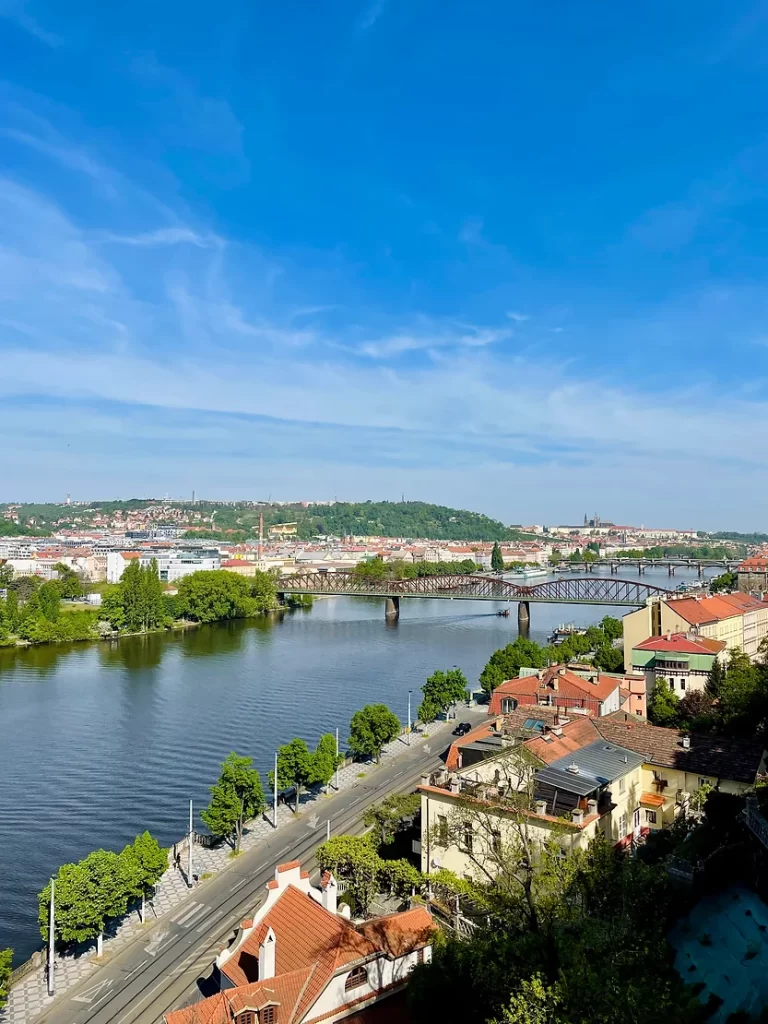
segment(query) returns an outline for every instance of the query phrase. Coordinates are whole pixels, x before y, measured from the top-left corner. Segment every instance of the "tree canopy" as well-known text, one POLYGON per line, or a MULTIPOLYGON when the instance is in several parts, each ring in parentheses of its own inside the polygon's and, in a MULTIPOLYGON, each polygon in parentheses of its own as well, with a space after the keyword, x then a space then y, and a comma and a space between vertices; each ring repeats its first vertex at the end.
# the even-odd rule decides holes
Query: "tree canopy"
POLYGON ((389 742, 397 737, 400 731, 400 722, 396 715, 383 703, 367 705, 353 714, 350 725, 349 747, 356 756, 379 758, 383 747, 389 742))
MULTIPOLYGON (((296 809, 298 810, 302 790, 317 781, 316 758, 309 750, 305 741, 299 738, 294 738, 288 743, 278 747, 277 756, 277 785, 279 789, 295 788, 296 809)), ((274 786, 274 771, 270 771, 269 776, 270 785, 274 786)))
POLYGON ((13 951, 9 948, 0 950, 0 1010, 6 1005, 9 991, 9 984, 12 967, 12 963, 13 951))
POLYGON ((178 612, 181 617, 200 622, 209 622, 248 617, 262 613, 274 607, 276 602, 275 580, 267 573, 258 572, 252 579, 224 570, 198 571, 182 578, 178 585, 178 612))
POLYGON ((363 823, 369 827, 376 827, 379 832, 381 846, 390 844, 394 838, 396 833, 407 826, 420 811, 421 799, 417 792, 407 794, 391 794, 378 804, 370 805, 363 814, 363 823))
POLYGON ((433 722, 439 715, 445 712, 454 704, 468 699, 469 695, 467 680, 461 670, 456 667, 444 672, 440 670, 434 672, 426 681, 422 689, 423 699, 417 710, 417 716, 419 720, 426 724, 433 722))
POLYGON ((252 767, 252 758, 231 752, 222 763, 219 779, 210 789, 211 799, 209 806, 201 812, 201 818, 214 836, 220 839, 228 839, 234 836, 235 851, 239 853, 244 824, 264 811, 266 804, 262 783, 257 770, 252 767))
POLYGON ((504 562, 500 546, 497 540, 495 541, 493 547, 491 557, 491 566, 492 570, 498 572, 503 571, 504 567, 504 562))

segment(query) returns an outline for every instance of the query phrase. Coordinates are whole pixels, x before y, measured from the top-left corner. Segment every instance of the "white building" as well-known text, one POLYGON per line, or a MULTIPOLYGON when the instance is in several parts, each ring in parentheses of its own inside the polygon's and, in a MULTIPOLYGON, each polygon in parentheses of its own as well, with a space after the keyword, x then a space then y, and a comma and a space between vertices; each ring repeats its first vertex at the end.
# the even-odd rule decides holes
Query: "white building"
POLYGON ((366 1013, 386 998, 388 1008, 404 1013, 403 994, 409 975, 415 965, 430 960, 434 928, 430 913, 422 906, 355 924, 350 921, 348 906, 337 907, 337 884, 330 872, 323 876, 320 890, 310 885, 308 872, 302 872, 299 860, 277 866, 274 879, 267 884, 267 896, 253 916, 243 922, 233 942, 217 956, 214 975, 221 992, 202 1001, 164 1015, 166 1024, 309 1024, 316 1021, 334 1022, 354 1015, 355 1024, 379 1019, 366 1013))

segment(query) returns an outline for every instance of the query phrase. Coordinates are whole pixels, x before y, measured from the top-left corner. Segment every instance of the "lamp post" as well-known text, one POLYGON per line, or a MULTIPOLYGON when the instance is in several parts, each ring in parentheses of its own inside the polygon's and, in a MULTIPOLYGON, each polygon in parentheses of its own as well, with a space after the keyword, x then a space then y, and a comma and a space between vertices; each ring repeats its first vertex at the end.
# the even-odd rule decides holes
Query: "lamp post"
POLYGON ((51 889, 49 919, 48 965, 47 978, 47 991, 49 997, 53 997, 55 989, 54 980, 54 974, 55 966, 54 962, 55 928, 55 880, 51 877, 51 889))
POLYGON ((274 828, 277 828, 278 798, 278 754, 275 752, 274 763, 274 775, 273 779, 274 783, 273 792, 273 824, 274 828))
POLYGON ((189 822, 188 845, 188 887, 193 888, 193 843, 194 839, 193 826, 193 800, 190 798, 189 807, 189 822))
POLYGON ((408 740, 408 745, 411 746, 411 702, 412 690, 409 689, 408 694, 408 728, 407 732, 408 740))

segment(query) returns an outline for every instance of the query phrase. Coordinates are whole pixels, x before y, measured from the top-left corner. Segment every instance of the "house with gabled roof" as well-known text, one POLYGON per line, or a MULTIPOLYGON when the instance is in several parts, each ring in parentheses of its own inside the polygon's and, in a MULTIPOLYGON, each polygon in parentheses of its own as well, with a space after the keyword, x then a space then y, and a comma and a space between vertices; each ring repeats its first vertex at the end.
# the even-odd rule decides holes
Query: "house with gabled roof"
POLYGON ((165 1015, 165 1024, 309 1024, 342 1020, 362 1024, 372 1024, 382 1017, 378 1004, 402 994, 414 965, 430 960, 434 927, 430 914, 423 906, 354 924, 349 917, 349 907, 337 905, 337 884, 331 873, 325 872, 319 889, 312 886, 298 860, 277 866, 274 879, 267 884, 267 898, 252 918, 244 920, 232 944, 218 954, 214 972, 221 991, 208 999, 165 1015))

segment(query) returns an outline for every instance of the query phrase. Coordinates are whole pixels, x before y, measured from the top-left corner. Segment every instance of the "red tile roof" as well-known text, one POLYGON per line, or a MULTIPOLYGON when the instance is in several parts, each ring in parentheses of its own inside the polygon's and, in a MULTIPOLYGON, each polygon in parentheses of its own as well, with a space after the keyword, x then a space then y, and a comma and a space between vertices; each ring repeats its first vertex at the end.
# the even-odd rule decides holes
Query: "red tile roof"
POLYGON ((562 726, 562 736, 557 736, 550 731, 541 736, 526 741, 525 745, 537 758, 546 764, 550 763, 587 745, 598 740, 600 736, 591 718, 581 716, 571 720, 562 726))
POLYGON ((699 734, 690 734, 690 746, 683 747, 683 731, 655 726, 645 720, 624 712, 615 712, 607 716, 593 720, 598 732, 608 741, 642 754, 648 763, 664 767, 675 768, 692 774, 752 784, 762 763, 764 752, 763 743, 753 740, 721 737, 699 734))
POLYGON ((685 633, 675 633, 662 636, 655 636, 635 645, 634 649, 646 651, 657 651, 693 654, 717 654, 725 648, 725 642, 703 637, 691 638, 687 637, 685 633))
POLYGON ((167 1013, 165 1017, 166 1024, 231 1024, 233 1016, 245 1009, 259 1009, 270 1003, 277 1003, 280 1007, 279 1021, 283 1024, 290 1024, 296 1017, 296 1011, 308 979, 312 973, 312 967, 224 991, 185 1008, 167 1013))
POLYGON ((505 681, 493 692, 489 708, 489 714, 498 714, 501 709, 501 697, 528 697, 551 696, 555 702, 558 696, 581 699, 586 698, 600 703, 606 700, 621 684, 620 679, 595 672, 587 679, 561 665, 541 670, 541 678, 536 674, 505 681))
POLYGON ((358 926, 358 930, 362 936, 386 952, 389 957, 396 959, 427 945, 432 941, 435 925, 429 912, 424 907, 415 907, 409 910, 372 919, 358 926))
POLYGON ((700 599, 691 597, 685 598, 670 599, 666 603, 669 608, 690 624, 699 625, 731 618, 748 611, 760 609, 765 607, 764 603, 746 594, 708 596, 700 599))

